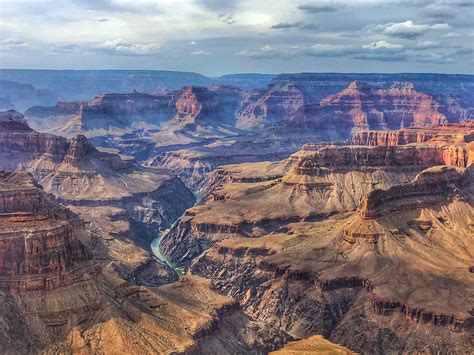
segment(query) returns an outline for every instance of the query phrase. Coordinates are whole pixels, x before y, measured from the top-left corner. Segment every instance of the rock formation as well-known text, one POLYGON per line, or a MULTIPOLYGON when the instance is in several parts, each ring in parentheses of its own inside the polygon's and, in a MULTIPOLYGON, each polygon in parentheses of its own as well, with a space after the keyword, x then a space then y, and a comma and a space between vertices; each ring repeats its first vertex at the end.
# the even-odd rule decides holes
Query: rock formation
POLYGON ((408 352, 419 351, 464 352, 474 345, 472 307, 474 298, 472 266, 474 247, 472 240, 474 213, 471 201, 473 197, 472 124, 468 122, 462 125, 451 125, 429 128, 423 135, 419 128, 389 133, 390 139, 376 136, 377 132, 361 132, 349 144, 309 145, 286 161, 270 163, 251 163, 221 167, 213 175, 202 205, 189 209, 164 240, 162 250, 176 262, 194 273, 211 279, 214 287, 224 294, 233 296, 251 317, 276 325, 294 337, 303 338, 319 334, 356 352, 408 352), (360 145, 365 138, 371 145, 360 145))
POLYGON ((354 110, 352 115, 346 112, 344 120, 368 117, 374 125, 369 128, 375 128, 382 123, 387 123, 389 128, 400 128, 399 124, 391 127, 389 123, 393 124, 400 123, 405 111, 406 119, 414 119, 411 111, 415 110, 420 112, 416 116, 417 121, 423 121, 424 117, 435 123, 444 116, 448 122, 455 122, 473 117, 473 105, 474 99, 472 92, 473 81, 471 76, 456 76, 429 74, 338 74, 297 73, 278 75, 267 88, 252 91, 243 102, 242 109, 238 112, 239 121, 245 128, 260 127, 266 122, 272 123, 290 120, 297 124, 317 122, 323 113, 327 113, 324 122, 328 125, 327 120, 334 120, 330 117, 328 104, 340 107, 348 111, 354 110), (377 108, 377 102, 372 100, 379 96, 387 98, 387 113, 377 108), (385 116, 382 121, 378 121, 381 116, 385 116), (321 110, 317 115, 315 110, 321 110), (327 106, 323 110, 320 106, 327 106))
POLYGON ((115 270, 123 277, 141 283, 157 285, 177 279, 175 272, 152 256, 149 244, 156 236, 159 231, 168 228, 195 200, 193 195, 176 176, 162 169, 138 167, 134 160, 117 154, 98 150, 83 136, 74 137, 69 141, 61 137, 36 132, 29 128, 21 114, 9 111, 0 115, 0 124, 3 129, 0 135, 0 146, 1 168, 12 171, 27 171, 32 173, 47 192, 53 193, 59 201, 82 215, 92 226, 97 239, 93 249, 95 254, 115 260, 115 270), (120 251, 133 254, 134 258, 121 256, 120 251))
POLYGON ((102 269, 86 246, 94 241, 77 215, 59 205, 52 195, 47 195, 29 174, 0 172, 0 221, 2 228, 0 235, 0 308, 2 319, 0 326, 0 352, 5 353, 25 354, 32 353, 143 353, 156 352, 163 353, 190 352, 207 354, 224 352, 231 353, 252 351, 261 354, 282 346, 288 338, 284 333, 253 320, 244 314, 230 297, 222 296, 209 289, 209 281, 196 277, 184 277, 178 282, 158 288, 151 288, 128 283, 110 270, 110 265, 102 269))
POLYGON ((221 164, 227 164, 252 161, 277 160, 296 151, 304 144, 347 140, 356 132, 371 129, 387 130, 413 126, 426 128, 448 122, 457 122, 460 116, 441 114, 443 105, 439 103, 430 95, 417 91, 412 83, 397 83, 386 87, 375 84, 355 81, 342 91, 321 98, 321 89, 316 90, 310 83, 291 80, 277 81, 278 77, 267 89, 249 93, 243 100, 236 114, 236 128, 251 131, 234 138, 221 139, 208 144, 183 148, 175 147, 170 151, 155 155, 154 150, 150 151, 149 164, 170 168, 177 172, 190 186, 200 187, 204 174, 221 164))
POLYGON ((328 341, 320 336, 313 336, 306 339, 301 340, 297 341, 289 342, 283 349, 269 353, 272 355, 285 355, 312 354, 310 353, 319 354, 338 354, 347 355, 354 354, 350 350, 342 346, 334 344, 328 341))

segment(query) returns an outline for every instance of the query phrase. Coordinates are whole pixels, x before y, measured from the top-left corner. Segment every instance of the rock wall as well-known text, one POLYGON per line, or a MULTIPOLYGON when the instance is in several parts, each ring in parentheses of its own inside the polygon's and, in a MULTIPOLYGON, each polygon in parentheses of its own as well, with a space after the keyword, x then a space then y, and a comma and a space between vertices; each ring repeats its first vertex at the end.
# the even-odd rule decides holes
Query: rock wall
POLYGON ((77 216, 58 205, 51 196, 46 195, 30 176, 12 173, 0 173, 0 221, 2 228, 0 235, 0 287, 21 292, 32 290, 50 290, 92 279, 101 271, 92 260, 91 255, 79 240, 85 233, 84 226, 77 216))

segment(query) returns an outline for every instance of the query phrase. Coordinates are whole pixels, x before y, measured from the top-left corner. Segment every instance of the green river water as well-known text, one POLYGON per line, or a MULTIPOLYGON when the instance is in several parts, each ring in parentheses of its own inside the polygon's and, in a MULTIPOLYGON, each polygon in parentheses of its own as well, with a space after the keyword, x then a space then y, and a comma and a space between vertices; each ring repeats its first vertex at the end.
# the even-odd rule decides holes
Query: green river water
MULTIPOLYGON (((165 255, 161 252, 160 247, 160 245, 164 237, 169 233, 171 229, 177 221, 175 221, 171 228, 164 231, 158 234, 157 238, 154 239, 150 245, 152 251, 156 257, 167 264, 176 271, 176 273, 180 276, 184 274, 184 272, 181 268, 177 268, 175 264, 165 255)), ((202 199, 201 195, 197 192, 193 192, 196 199, 195 205, 199 204, 202 199)))

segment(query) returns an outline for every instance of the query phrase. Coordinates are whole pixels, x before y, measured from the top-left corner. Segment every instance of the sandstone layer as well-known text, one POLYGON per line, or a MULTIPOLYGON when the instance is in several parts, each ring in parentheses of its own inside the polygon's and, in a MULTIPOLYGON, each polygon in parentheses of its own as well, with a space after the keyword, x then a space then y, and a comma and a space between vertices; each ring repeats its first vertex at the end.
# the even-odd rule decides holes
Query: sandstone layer
POLYGON ((179 282, 157 288, 137 285, 124 280, 113 270, 114 263, 101 267, 88 248, 94 241, 94 236, 90 235, 77 215, 59 205, 52 195, 46 194, 30 175, 18 173, 0 172, 0 221, 2 228, 0 235, 0 292, 2 321, 0 325, 0 352, 5 353, 25 354, 34 353, 123 353, 130 354, 155 352, 160 353, 200 353, 204 354, 253 352, 263 354, 284 344, 288 338, 283 332, 255 321, 244 315, 233 299, 218 294, 210 289, 210 281, 192 276, 182 278, 179 282))
POLYGON ((95 240, 91 247, 103 266, 108 265, 112 259, 114 268, 121 277, 140 284, 158 285, 178 279, 175 272, 152 255, 149 244, 156 236, 159 231, 168 228, 195 200, 194 196, 175 175, 162 169, 138 167, 132 158, 121 156, 115 153, 97 150, 84 136, 77 136, 68 141, 61 137, 36 132, 29 127, 21 114, 11 111, 0 114, 0 124, 3 129, 0 134, 1 160, 0 167, 7 170, 27 171, 32 173, 47 192, 53 193, 61 203, 70 207, 83 216, 93 230, 95 240))
MULTIPOLYGON (((366 353, 395 352, 466 352, 474 345, 473 312, 474 296, 472 266, 474 256, 473 166, 472 126, 469 122, 463 125, 443 126, 426 130, 424 139, 420 142, 386 140, 377 138, 368 140, 379 144, 361 145, 360 137, 374 137, 375 132, 365 132, 348 145, 309 145, 288 160, 277 163, 256 163, 222 167, 217 171, 202 205, 188 210, 164 240, 162 250, 176 262, 195 274, 210 278, 216 290, 238 300, 247 314, 256 319, 276 325, 294 337, 303 338, 319 334, 354 351, 366 353)), ((398 135, 416 137, 422 132, 412 129, 398 135)))

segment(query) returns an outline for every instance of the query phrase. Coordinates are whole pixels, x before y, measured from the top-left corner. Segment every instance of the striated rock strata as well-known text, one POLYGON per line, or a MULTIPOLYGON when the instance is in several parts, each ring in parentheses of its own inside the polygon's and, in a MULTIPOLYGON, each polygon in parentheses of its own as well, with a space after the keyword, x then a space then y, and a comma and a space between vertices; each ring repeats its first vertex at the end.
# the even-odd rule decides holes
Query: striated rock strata
MULTIPOLYGON (((472 266, 474 255, 473 233, 474 229, 472 143, 472 127, 468 124, 451 126, 451 133, 445 138, 449 125, 428 131, 431 138, 418 142, 399 141, 395 144, 368 145, 309 145, 285 162, 244 164, 223 167, 216 171, 202 205, 189 209, 163 241, 162 250, 176 262, 191 272, 211 279, 215 290, 234 297, 251 317, 277 326, 294 337, 303 338, 319 334, 354 351, 365 353, 396 352, 467 352, 474 344, 473 312, 474 296, 472 266)), ((374 131, 363 134, 373 138, 374 131)), ((386 142, 377 138, 369 142, 386 142)))
POLYGON ((94 243, 94 237, 87 232, 78 216, 57 203, 52 195, 46 194, 30 175, 18 173, 0 172, 0 221, 2 228, 0 235, 0 308, 2 319, 0 326, 0 352, 5 353, 25 354, 34 353, 147 353, 151 352, 168 353, 244 353, 250 351, 261 354, 282 346, 289 337, 283 332, 253 320, 241 312, 240 308, 230 297, 222 296, 211 290, 209 281, 198 277, 185 277, 175 283, 157 288, 136 285, 126 282, 113 271, 113 263, 106 266, 101 270, 98 260, 94 259, 87 246, 94 243))

